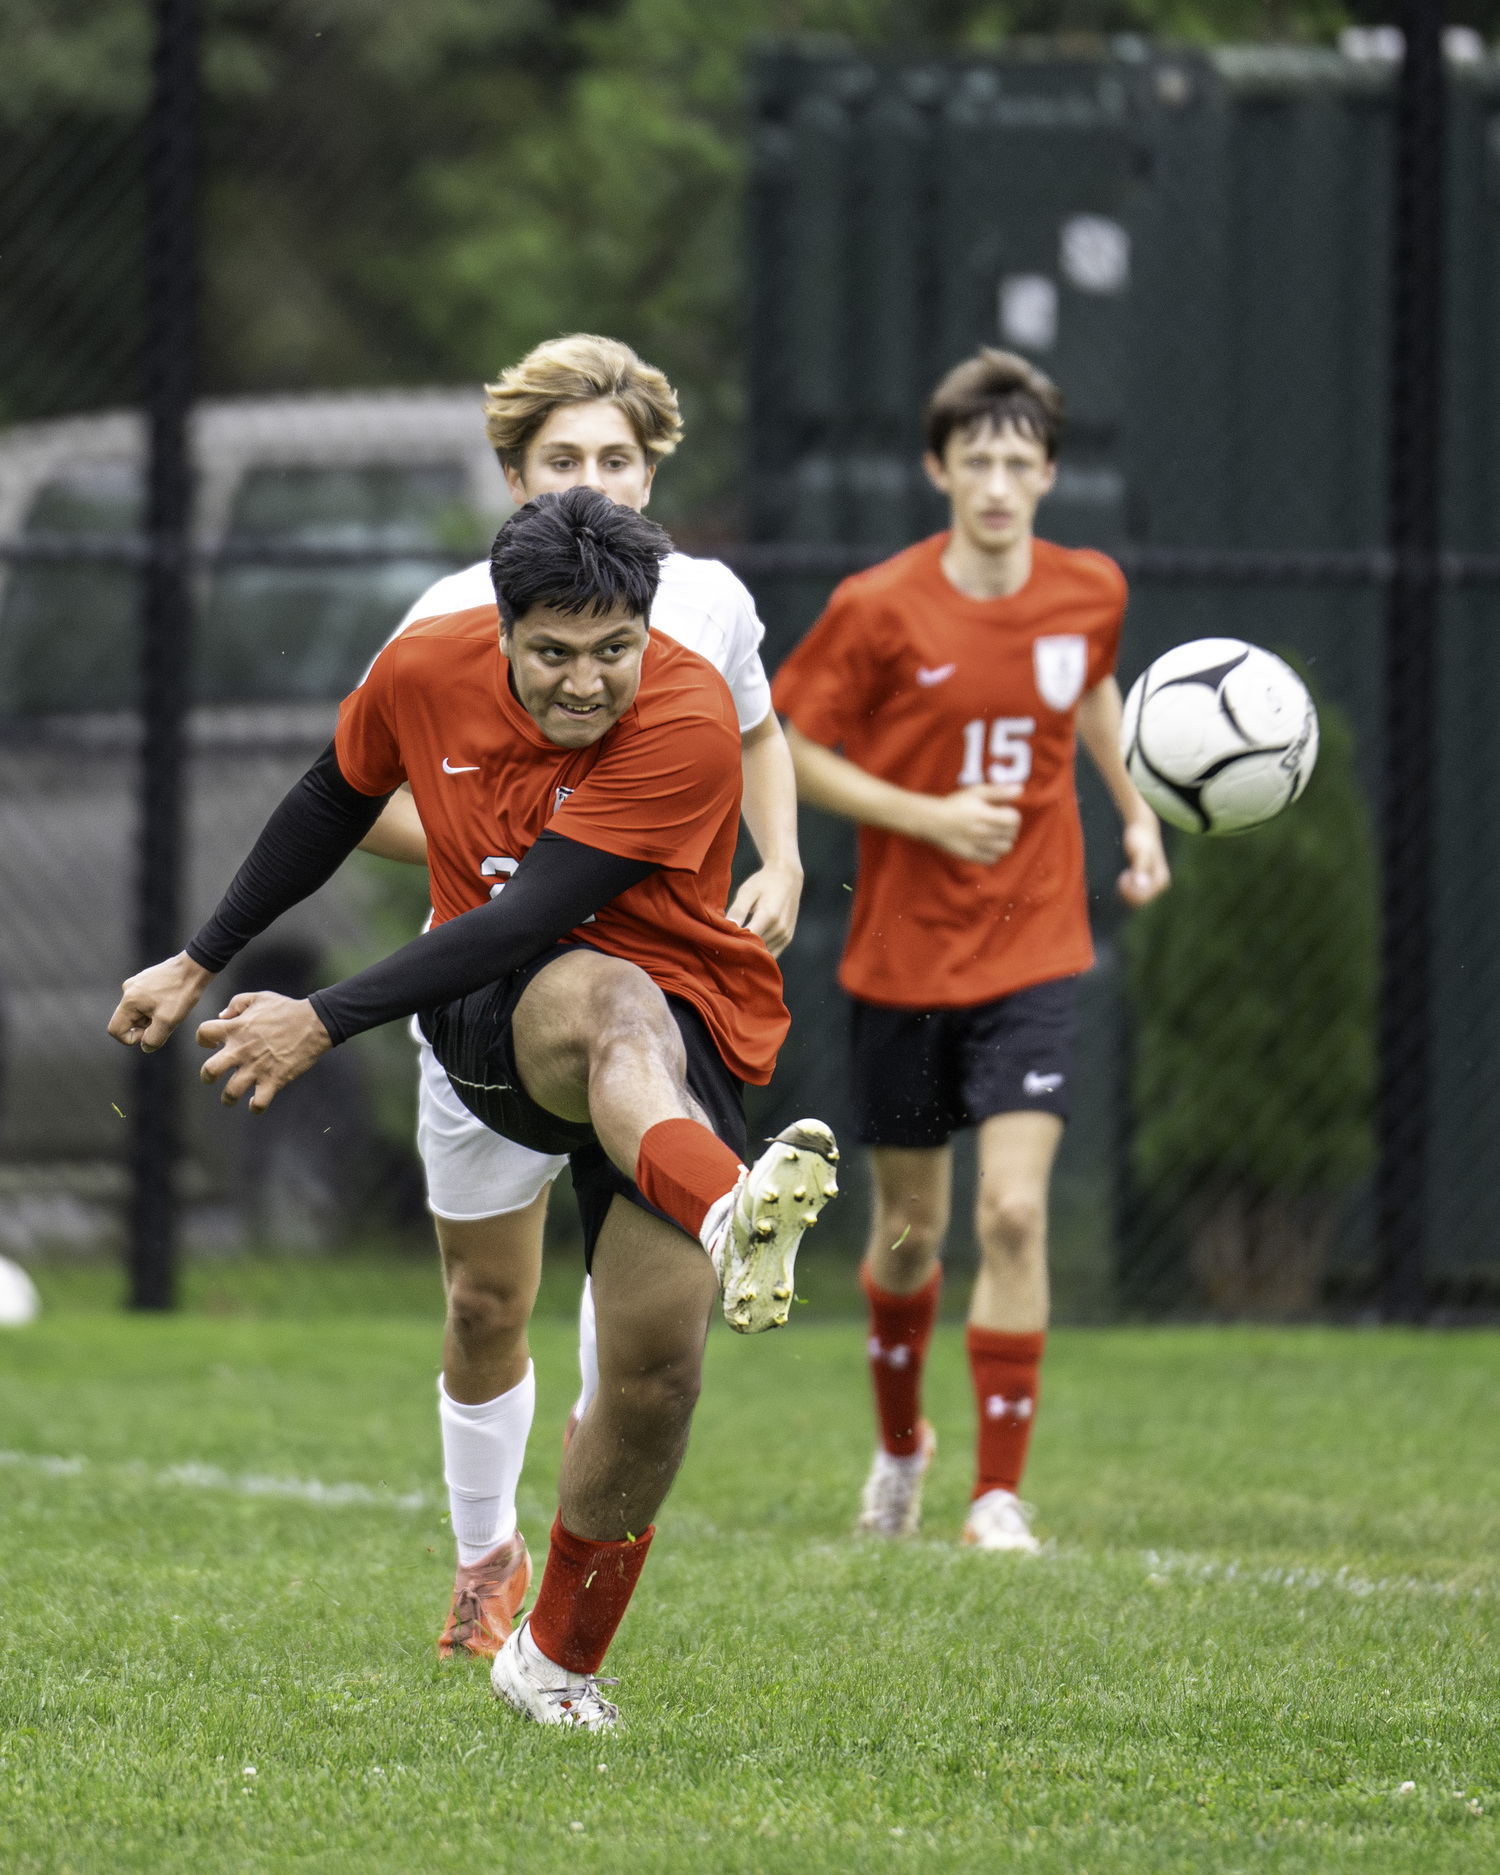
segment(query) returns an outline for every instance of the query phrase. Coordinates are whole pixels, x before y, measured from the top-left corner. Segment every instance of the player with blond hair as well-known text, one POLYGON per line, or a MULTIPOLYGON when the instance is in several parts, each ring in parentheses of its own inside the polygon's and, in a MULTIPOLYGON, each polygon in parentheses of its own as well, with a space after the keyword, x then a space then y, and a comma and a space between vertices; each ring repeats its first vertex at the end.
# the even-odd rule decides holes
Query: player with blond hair
POLYGON ((1051 1166, 1067 1119, 1079 974, 1092 964, 1081 829, 1074 785, 1075 738, 1085 745, 1122 815, 1127 866, 1118 887, 1128 904, 1145 904, 1170 881, 1157 820, 1128 777, 1118 747, 1123 702, 1113 673, 1127 590, 1119 567, 1100 553, 1066 550, 1033 536, 1036 507, 1054 483, 1062 398, 1050 380, 1018 356, 987 348, 947 373, 925 410, 926 474, 950 503, 950 529, 843 583, 774 682, 804 800, 860 824, 859 877, 839 980, 853 999, 853 1081, 860 1140, 870 1147, 876 1199, 863 1275, 879 1439, 857 1527, 888 1538, 914 1534, 936 1434, 922 1413, 921 1372, 939 1305, 954 1131, 978 1128, 978 1269, 966 1342, 978 1413, 976 1479, 963 1540, 989 1550, 1038 1548, 1018 1492, 1033 1427, 1048 1313, 1047 1204, 1051 1166))
MULTIPOLYGON (((567 1159, 531 1149, 488 1129, 460 1100, 427 1041, 420 1035, 418 1139, 443 1266, 448 1303, 438 1407, 457 1560, 452 1602, 438 1649, 492 1656, 508 1634, 529 1577, 529 1560, 517 1527, 515 1499, 536 1397, 526 1329, 540 1278, 543 1229, 550 1186, 567 1159)), ((619 340, 575 333, 541 344, 487 387, 484 422, 518 506, 542 493, 586 485, 629 509, 645 510, 657 470, 683 435, 677 399, 667 378, 619 340)), ((727 914, 779 954, 793 935, 802 881, 797 841, 795 780, 758 651, 763 632, 749 594, 726 566, 673 551, 662 561, 650 626, 708 658, 729 684, 741 736, 742 813, 763 864, 738 890, 727 914)), ((496 604, 488 561, 437 581, 411 607, 395 636, 423 618, 496 604)), ((409 789, 400 790, 362 845, 382 855, 426 864, 426 838, 409 789)), ((583 1415, 599 1381, 592 1281, 586 1277, 580 1313, 581 1390, 569 1427, 583 1415)))

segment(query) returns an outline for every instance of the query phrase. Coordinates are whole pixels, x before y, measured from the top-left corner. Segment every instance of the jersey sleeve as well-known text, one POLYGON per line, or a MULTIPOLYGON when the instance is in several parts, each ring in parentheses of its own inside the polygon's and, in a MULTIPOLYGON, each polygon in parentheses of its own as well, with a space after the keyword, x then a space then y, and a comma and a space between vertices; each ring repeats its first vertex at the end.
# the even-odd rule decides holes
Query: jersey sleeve
POLYGON ((408 778, 400 753, 395 711, 394 670, 399 641, 393 641, 380 653, 362 683, 341 704, 334 746, 341 775, 359 792, 374 796, 389 794, 408 778))
POLYGON ((552 831, 581 844, 671 869, 696 872, 707 857, 727 816, 737 815, 741 782, 739 742, 728 724, 704 717, 650 726, 620 740, 618 745, 604 754, 548 823, 552 831))
MULTIPOLYGON (((456 574, 444 575, 434 582, 413 602, 387 639, 386 647, 395 642, 413 624, 421 620, 471 608, 494 599, 489 577, 489 562, 478 562, 456 574)), ((367 682, 373 662, 360 682, 367 682)))
POLYGON ((772 708, 771 688, 759 653, 765 629, 758 617, 751 594, 737 577, 725 568, 725 645, 723 675, 731 691, 741 732, 754 729, 765 720, 772 708))
POLYGON ((1128 597, 1128 590, 1124 574, 1113 560, 1102 554, 1088 556, 1098 564, 1103 592, 1102 623, 1098 629, 1090 633, 1089 662, 1085 688, 1092 689, 1116 671, 1120 641, 1128 597))
POLYGON ((832 749, 843 742, 855 723, 878 707, 888 689, 892 656, 883 617, 854 584, 848 582, 835 591, 823 615, 779 669, 771 689, 776 709, 809 739, 832 749))

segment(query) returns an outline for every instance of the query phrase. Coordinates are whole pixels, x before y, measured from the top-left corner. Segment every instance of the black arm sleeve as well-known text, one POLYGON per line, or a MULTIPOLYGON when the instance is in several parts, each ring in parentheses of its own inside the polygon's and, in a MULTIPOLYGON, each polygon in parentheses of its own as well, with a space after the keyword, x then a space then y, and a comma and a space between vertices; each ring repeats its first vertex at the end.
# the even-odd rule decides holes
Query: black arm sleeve
POLYGON ((187 946, 187 954, 202 967, 217 973, 282 913, 313 893, 328 880, 374 825, 389 796, 369 797, 352 787, 340 770, 333 742, 278 806, 210 919, 187 946))
POLYGON ((657 870, 655 864, 623 858, 545 830, 497 897, 415 939, 387 959, 330 988, 313 993, 311 1004, 335 1045, 367 1029, 461 997, 519 969, 619 895, 657 870))

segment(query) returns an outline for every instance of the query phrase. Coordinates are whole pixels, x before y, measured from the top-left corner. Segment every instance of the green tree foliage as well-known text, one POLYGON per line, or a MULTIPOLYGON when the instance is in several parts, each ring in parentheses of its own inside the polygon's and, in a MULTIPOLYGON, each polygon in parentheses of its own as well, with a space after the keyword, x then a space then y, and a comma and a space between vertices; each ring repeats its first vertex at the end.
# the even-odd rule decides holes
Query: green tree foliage
MULTIPOLYGON (((745 62, 756 41, 793 34, 835 34, 870 45, 993 47, 1019 35, 1060 34, 1076 45, 1122 30, 1180 39, 1326 38, 1348 17, 1339 0, 702 0, 205 0, 205 390, 220 393, 479 379, 551 333, 585 327, 619 333, 668 370, 683 392, 694 446, 663 480, 663 518, 704 517, 733 496, 740 397, 745 62)), ((149 84, 150 0, 0 0, 0 201, 10 200, 0 305, 0 419, 134 399, 132 334, 138 331, 138 127, 149 84), (51 248, 25 232, 46 216, 61 232, 51 248)), ((1467 0, 1486 27, 1500 0, 1467 0)))
POLYGON ((1209 1186, 1217 1196, 1233 1188, 1252 1208, 1274 1193, 1287 1200, 1337 1196, 1356 1184, 1372 1165, 1378 939, 1377 865, 1369 811, 1356 773, 1353 730, 1342 710, 1320 701, 1322 751, 1303 800, 1265 826, 1239 838, 1180 837, 1173 848, 1173 889, 1134 920, 1125 942, 1136 1025, 1134 1154, 1137 1179, 1149 1194, 1168 1202, 1209 1186))

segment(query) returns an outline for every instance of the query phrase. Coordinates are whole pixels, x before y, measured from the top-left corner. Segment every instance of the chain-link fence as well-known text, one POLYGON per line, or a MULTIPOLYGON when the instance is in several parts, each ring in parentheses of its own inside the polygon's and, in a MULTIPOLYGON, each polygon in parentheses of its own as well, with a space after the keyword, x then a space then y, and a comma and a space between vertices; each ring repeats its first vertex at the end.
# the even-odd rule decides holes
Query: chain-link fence
MULTIPOLYGON (((999 340, 1036 357, 1066 391, 1072 415, 1043 533, 1116 552, 1133 578, 1121 676, 1182 639, 1227 632, 1289 652, 1310 676, 1325 717, 1319 774, 1298 811, 1242 842, 1176 841, 1174 892, 1134 921, 1113 898, 1118 833, 1101 788, 1081 773, 1098 966, 1087 980, 1078 1095, 1056 1187, 1055 1261, 1072 1312, 1418 1307, 1486 1300, 1500 1284, 1500 1250, 1488 1227, 1500 989, 1487 944, 1500 877, 1483 713, 1496 624, 1500 67, 1436 63, 1431 31, 1405 66, 1267 48, 1182 57, 1133 43, 1089 59, 877 58, 796 46, 762 56, 752 76, 748 544, 720 548, 757 594, 773 667, 812 621, 836 578, 943 524, 919 467, 918 409, 933 380, 977 344, 999 340), (1441 407, 1430 370, 1437 278, 1443 278, 1441 407), (1433 462, 1441 465, 1441 536, 1430 517, 1433 462), (1443 239, 1422 249, 1440 195, 1443 239)), ((168 1097, 192 1063, 132 1065, 102 1034, 121 974, 201 918, 273 803, 328 736, 337 700, 427 581, 480 550, 505 501, 470 389, 402 393, 306 388, 478 378, 498 357, 442 374, 441 309, 409 238, 443 126, 398 126, 376 92, 335 85, 327 111, 308 100, 336 69, 291 8, 266 5, 254 61, 217 27, 204 110, 193 7, 158 0, 156 78, 70 104, 0 99, 0 984, 0 1248, 118 1228, 132 1190, 140 1297, 162 1299, 180 1200, 190 1241, 319 1241, 413 1201, 409 1050, 395 1030, 338 1053, 253 1125, 204 1098, 168 1097), (403 220, 402 266, 381 260, 383 215, 403 220)), ((834 984, 854 859, 849 830, 807 813, 805 913, 785 970, 795 1026, 757 1120, 811 1110, 846 1119, 844 1004, 834 984)), ((257 984, 304 987, 404 938, 421 920, 420 874, 352 865, 244 962, 257 984)), ((853 1203, 826 1230, 855 1242, 863 1223, 853 1203)))

